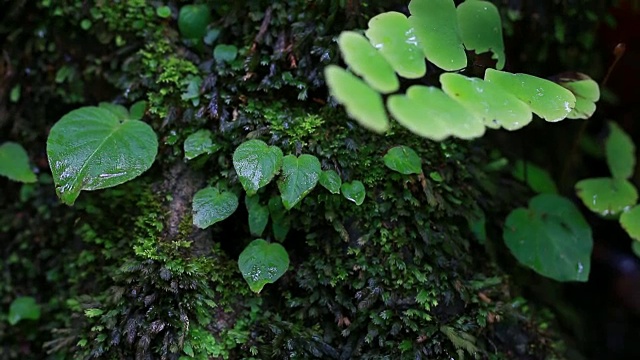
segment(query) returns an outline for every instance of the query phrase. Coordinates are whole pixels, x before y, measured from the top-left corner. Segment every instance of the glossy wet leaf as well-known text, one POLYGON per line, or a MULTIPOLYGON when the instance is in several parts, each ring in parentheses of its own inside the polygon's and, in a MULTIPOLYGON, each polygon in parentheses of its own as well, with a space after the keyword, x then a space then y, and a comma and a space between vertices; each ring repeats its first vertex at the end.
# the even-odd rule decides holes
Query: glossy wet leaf
POLYGON ((575 107, 567 117, 571 119, 586 119, 592 116, 596 109, 595 103, 600 99, 600 92, 599 85, 589 77, 587 75, 579 73, 573 73, 568 76, 560 76, 558 83, 573 93, 576 98, 576 103, 575 107))
POLYGON ((515 178, 526 183, 534 191, 538 193, 557 193, 558 191, 556 184, 549 172, 544 169, 529 162, 525 162, 519 159, 515 164, 512 174, 515 178))
POLYGON ((502 31, 502 24, 499 12, 495 5, 487 1, 465 1, 457 7, 457 16, 462 40, 466 49, 475 51, 476 54, 484 53, 489 51, 493 52, 492 58, 497 60, 496 68, 500 70, 505 66, 505 60, 504 45, 502 31))
POLYGON ((453 0, 412 0, 409 5, 410 14, 409 22, 413 28, 425 55, 428 60, 442 69, 449 71, 458 70, 467 67, 467 58, 460 34, 456 10, 453 0))
POLYGON ((238 207, 238 196, 232 192, 226 191, 221 192, 216 188, 209 187, 198 191, 194 196, 192 205, 193 217, 193 224, 199 228, 204 229, 231 216, 238 207))
POLYGON ((269 146, 261 140, 254 139, 242 143, 235 151, 233 155, 233 164, 239 179, 243 187, 249 196, 253 195, 262 187, 267 185, 280 170, 282 163, 283 155, 281 149, 275 146, 269 146))
POLYGON ((282 245, 275 243, 270 243, 262 239, 255 239, 241 253, 238 260, 238 265, 243 277, 253 292, 259 293, 266 284, 273 283, 279 279, 287 270, 289 266, 289 257, 287 252, 282 245))
POLYGON ((389 93, 398 90, 399 86, 399 81, 392 67, 372 44, 363 36, 355 32, 349 31, 343 31, 338 38, 338 43, 345 62, 354 73, 361 76, 367 84, 377 91, 384 93, 389 93))
POLYGON ((12 180, 27 183, 31 183, 37 180, 36 176, 30 166, 28 154, 20 144, 12 142, 4 142, 0 147, 0 176, 5 176, 12 180))
POLYGON ((184 143, 184 149, 185 157, 188 161, 200 155, 205 154, 210 154, 214 153, 219 150, 221 146, 213 143, 211 131, 202 129, 188 136, 184 143))
POLYGON ((620 223, 624 229, 632 239, 640 242, 640 205, 637 205, 627 211, 623 212, 620 217, 620 223))
POLYGON ((357 205, 361 205, 364 201, 366 193, 364 186, 362 182, 358 180, 353 180, 355 181, 341 184, 341 191, 344 197, 350 201, 354 202, 357 205))
POLYGON ((202 5, 186 5, 180 8, 178 19, 178 27, 181 34, 184 38, 191 39, 201 39, 206 33, 207 27, 212 20, 209 5, 200 4, 202 5))
POLYGON ((504 240, 507 246, 520 263, 532 269, 542 275, 558 281, 579 281, 583 282, 588 280, 590 269, 590 259, 593 246, 593 241, 590 227, 579 211, 570 200, 554 194, 540 194, 531 200, 528 208, 519 208, 511 212, 506 220, 503 235, 504 240))
POLYGON ((280 191, 283 205, 288 211, 292 208, 308 194, 316 185, 319 179, 321 171, 321 166, 320 162, 315 156, 307 154, 303 154, 298 157, 294 155, 288 155, 284 157, 282 165, 282 175, 278 182, 278 187, 280 191))
POLYGON ((122 121, 111 111, 97 107, 84 107, 72 111, 64 116, 52 127, 47 142, 47 154, 58 196, 65 204, 73 205, 81 190, 96 190, 116 186, 137 177, 150 168, 156 157, 158 146, 156 134, 148 124, 137 120, 128 120, 122 121))
POLYGON ((370 42, 380 53, 400 76, 411 79, 419 78, 425 75, 426 71, 426 63, 424 54, 416 36, 413 28, 404 14, 396 12, 386 12, 373 17, 368 24, 369 28, 365 33, 370 42))
POLYGON ((438 88, 415 85, 410 87, 405 95, 391 95, 388 100, 388 109, 397 121, 413 133, 433 140, 440 141, 450 136, 454 136, 464 139, 478 138, 484 134, 485 127, 481 119, 469 111, 462 105, 448 96, 438 88))
POLYGON ((555 122, 565 119, 575 106, 576 98, 569 90, 553 82, 527 74, 513 74, 492 69, 488 69, 485 73, 485 81, 494 83, 513 95, 528 105, 534 113, 549 122, 555 122))
POLYGON ((23 296, 14 299, 10 305, 9 308, 8 318, 7 319, 10 325, 15 325, 22 320, 39 320, 41 313, 40 306, 36 302, 36 300, 32 297, 27 296, 23 296))
POLYGON ((320 175, 319 179, 319 183, 333 194, 337 194, 340 193, 340 188, 342 184, 342 180, 338 174, 335 170, 324 170, 320 175))
POLYGON ((213 52, 214 57, 217 61, 224 62, 231 62, 237 58, 238 50, 236 46, 232 45, 218 44, 214 49, 214 54, 213 52))
POLYGON ((330 65, 325 68, 325 78, 332 96, 340 103, 344 105, 348 114, 362 126, 377 133, 384 133, 389 127, 389 120, 388 120, 381 95, 354 75, 335 65, 330 65))
POLYGON ((284 207, 280 196, 274 196, 269 199, 268 206, 270 215, 272 222, 272 227, 274 238, 278 241, 283 242, 286 238, 291 226, 291 219, 288 213, 284 207))
POLYGON ((611 173, 614 178, 627 179, 631 177, 635 169, 636 159, 635 155, 636 149, 633 141, 630 137, 619 125, 614 122, 608 122, 609 134, 605 142, 605 148, 606 160, 611 173))
POLYGON ((406 175, 413 174, 422 174, 422 164, 421 159, 413 149, 407 146, 397 146, 388 150, 388 151, 383 158, 384 164, 390 169, 406 175))
POLYGON ((261 237, 268 223, 269 217, 269 209, 267 205, 261 205, 258 196, 245 196, 245 204, 247 209, 248 215, 248 220, 250 232, 252 236, 261 237))
POLYGON ((629 182, 623 179, 607 178, 593 178, 579 181, 575 186, 577 195, 588 209, 602 216, 614 216, 636 204, 638 197, 637 189, 629 182))
POLYGON ((476 78, 467 77, 459 74, 451 73, 445 73, 440 76, 440 81, 442 85, 442 90, 453 99, 459 102, 482 120, 485 126, 496 129, 502 127, 508 130, 516 130, 525 126, 531 122, 532 118, 532 113, 529 107, 517 98, 506 91, 498 85, 476 78))

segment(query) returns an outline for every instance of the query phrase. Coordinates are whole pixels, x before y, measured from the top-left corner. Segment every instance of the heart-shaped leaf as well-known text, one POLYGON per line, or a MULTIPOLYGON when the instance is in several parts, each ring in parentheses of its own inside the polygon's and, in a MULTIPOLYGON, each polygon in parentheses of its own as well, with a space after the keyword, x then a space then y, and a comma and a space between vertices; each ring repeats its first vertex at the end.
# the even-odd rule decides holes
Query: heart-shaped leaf
POLYGON ((419 78, 425 75, 426 71, 426 63, 424 54, 413 29, 405 15, 397 12, 386 12, 373 17, 368 24, 369 28, 365 34, 371 43, 390 64, 400 76, 411 79, 419 78))
POLYGON ((12 325, 16 325, 20 321, 24 319, 35 320, 39 320, 41 313, 40 306, 36 302, 36 301, 33 297, 23 296, 24 297, 19 297, 13 300, 9 307, 8 322, 12 325))
POLYGON ((217 61, 229 63, 236 59, 238 52, 237 47, 233 45, 219 44, 214 49, 214 54, 213 52, 214 57, 217 61))
POLYGON ((282 176, 278 182, 278 187, 281 193, 283 206, 288 210, 292 208, 308 194, 317 184, 321 171, 321 165, 318 159, 313 155, 303 154, 298 157, 294 155, 288 155, 284 157, 282 167, 282 176))
POLYGON ((332 96, 340 103, 344 105, 349 115, 354 119, 362 126, 377 133, 384 133, 389 127, 389 120, 388 120, 381 95, 357 77, 341 68, 334 65, 330 65, 325 68, 325 78, 332 96))
POLYGON ((12 142, 4 142, 0 147, 0 175, 5 176, 12 180, 28 183, 36 182, 36 176, 29 164, 29 160, 28 155, 24 149, 20 144, 12 142))
POLYGON ((628 134, 614 122, 609 122, 609 134, 605 142, 605 147, 606 159, 611 173, 614 178, 623 179, 628 179, 633 175, 636 160, 635 155, 636 149, 633 141, 628 134))
POLYGON ((640 242, 640 205, 637 205, 629 210, 622 213, 619 220, 621 225, 629 235, 633 239, 640 242))
POLYGON ((320 173, 319 183, 333 194, 337 194, 340 193, 340 188, 342 184, 342 180, 338 174, 335 170, 327 170, 320 173))
POLYGON ((414 30, 419 42, 427 59, 442 69, 449 71, 458 70, 467 67, 467 58, 460 34, 456 10, 453 0, 440 0, 418 1, 414 0, 409 3, 409 10, 411 14, 409 18, 409 22, 414 30))
POLYGON ((487 1, 465 1, 457 7, 457 16, 462 40, 466 49, 475 51, 478 54, 490 51, 494 52, 492 58, 497 60, 496 68, 500 70, 504 67, 505 63, 504 43, 502 33, 502 24, 499 12, 496 6, 487 1))
POLYGON ((262 239, 256 239, 249 244, 241 253, 238 260, 238 265, 242 275, 252 291, 259 293, 266 284, 275 282, 286 272, 289 266, 289 257, 287 252, 282 245, 275 243, 269 243, 262 239))
POLYGON ((233 155, 233 164, 239 179, 248 196, 252 196, 262 187, 267 185, 280 170, 282 164, 283 154, 279 147, 273 146, 269 146, 261 140, 254 139, 242 143, 235 151, 233 155))
POLYGON ((575 96, 567 89, 551 81, 526 74, 514 74, 500 71, 488 68, 485 74, 485 80, 498 85, 528 105, 533 112, 547 121, 552 122, 556 122, 565 119, 575 106, 576 100, 575 96))
POLYGON ((415 85, 410 87, 405 95, 393 95, 389 97, 387 104, 389 110, 396 120, 413 133, 437 141, 441 141, 452 135, 464 139, 470 139, 482 136, 486 130, 482 120, 469 111, 459 103, 448 96, 438 88, 415 85))
POLYGON ((542 275, 560 281, 587 281, 590 270, 590 259, 593 246, 593 242, 590 227, 577 208, 567 199, 554 194, 542 194, 535 197, 530 201, 528 209, 520 208, 513 211, 506 219, 503 237, 507 246, 520 263, 532 269, 542 275))
POLYGON ((407 146, 397 146, 390 149, 383 157, 384 164, 390 169, 406 175, 413 174, 422 174, 421 160, 417 153, 411 148, 407 146))
POLYGON ((593 178, 580 181, 575 185, 577 194, 588 209, 602 216, 614 216, 636 204, 638 197, 637 189, 629 182, 623 179, 607 178, 593 178))
POLYGON ((362 76, 365 82, 378 91, 384 93, 389 93, 398 90, 399 86, 399 81, 392 67, 379 52, 371 44, 365 37, 355 32, 349 31, 343 31, 338 38, 338 43, 346 63, 354 73, 362 76))
POLYGON ((481 118, 485 126, 496 129, 502 127, 508 130, 514 130, 519 129, 530 123, 532 119, 532 113, 529 107, 517 98, 504 90, 499 86, 481 79, 468 77, 454 73, 443 73, 440 77, 440 81, 442 85, 442 90, 453 99, 459 102, 477 116, 481 118))
POLYGON ((245 203, 248 213, 248 220, 250 232, 252 236, 260 237, 264 231, 268 223, 269 217, 269 210, 268 206, 260 204, 258 196, 245 196, 245 203))
POLYGON ((63 202, 70 205, 74 203, 81 190, 93 190, 107 188, 121 184, 138 176, 150 168, 156 157, 158 146, 157 137, 149 124, 136 120, 121 120, 113 113, 105 109, 97 107, 85 107, 72 111, 64 116, 52 127, 47 142, 47 153, 57 193, 63 202))
POLYGON ((227 191, 221 192, 216 188, 209 187, 198 191, 194 196, 192 205, 193 217, 193 224, 199 228, 204 229, 212 225, 229 217, 234 213, 238 206, 238 196, 232 192, 227 191))
POLYGON ((208 24, 212 21, 209 5, 202 4, 200 5, 185 5, 180 9, 178 19, 178 27, 181 34, 184 38, 191 39, 201 39, 206 33, 208 24))
POLYGON ((268 202, 269 212, 271 217, 272 223, 272 228, 275 239, 280 242, 283 242, 286 238, 291 226, 291 219, 289 215, 284 207, 282 203, 281 197, 277 196, 272 196, 268 202))
POLYGON ((212 139, 212 135, 211 131, 202 129, 188 136, 184 143, 184 147, 185 157, 188 161, 202 154, 211 154, 219 150, 221 146, 213 143, 212 139))
POLYGON ((343 183, 341 187, 341 191, 344 197, 349 200, 353 202, 358 206, 362 204, 366 196, 366 192, 364 186, 362 182, 357 180, 355 180, 349 183, 343 183))

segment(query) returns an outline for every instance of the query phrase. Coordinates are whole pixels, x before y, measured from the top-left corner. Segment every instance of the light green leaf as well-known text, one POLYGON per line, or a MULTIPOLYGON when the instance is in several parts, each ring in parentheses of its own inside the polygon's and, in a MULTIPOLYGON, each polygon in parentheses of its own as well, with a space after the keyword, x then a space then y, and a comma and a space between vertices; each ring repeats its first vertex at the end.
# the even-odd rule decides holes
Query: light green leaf
POLYGON ((282 176, 278 182, 278 187, 281 193, 283 206, 288 210, 292 208, 308 194, 317 184, 321 171, 321 165, 319 161, 314 155, 303 154, 298 157, 294 155, 288 155, 284 157, 282 167, 282 176))
POLYGON ((238 52, 237 47, 233 45, 219 44, 214 49, 213 55, 216 60, 221 62, 225 62, 229 63, 236 59, 238 52))
POLYGON ((362 76, 365 82, 378 91, 382 93, 389 93, 398 90, 399 86, 399 81, 392 67, 379 52, 371 44, 365 37, 355 32, 349 31, 343 31, 337 40, 345 62, 354 73, 362 76))
POLYGON ((27 183, 35 182, 37 179, 35 174, 31 168, 29 162, 28 154, 20 144, 12 142, 4 142, 0 147, 0 176, 5 176, 12 180, 27 183))
POLYGON ((529 208, 519 208, 513 211, 506 219, 503 237, 507 246, 520 263, 532 269, 542 275, 558 281, 587 281, 590 273, 590 259, 593 246, 593 241, 590 227, 577 208, 567 199, 554 194, 540 194, 532 199, 529 204, 529 208))
POLYGON ((219 150, 221 146, 213 143, 212 138, 212 133, 208 130, 202 129, 188 136, 184 143, 184 147, 185 157, 188 161, 202 154, 210 154, 214 153, 219 150))
POLYGON ((567 117, 571 119, 587 119, 592 116, 596 109, 595 103, 600 99, 600 90, 598 84, 585 74, 579 73, 569 73, 560 75, 558 83, 573 93, 576 98, 576 103, 575 107, 567 117))
POLYGON ((238 260, 238 265, 243 277, 253 292, 258 293, 263 289, 264 285, 277 281, 287 270, 289 266, 289 257, 287 252, 282 245, 275 243, 269 243, 262 239, 255 239, 241 253, 238 260))
POLYGON ((152 128, 146 123, 136 120, 121 121, 116 115, 106 109, 95 107, 84 107, 72 111, 64 116, 52 127, 47 142, 47 154, 58 196, 68 205, 73 205, 81 190, 96 190, 115 186, 135 178, 150 168, 156 157, 158 146, 157 138, 152 128))
POLYGON ((341 191, 344 197, 349 200, 353 202, 358 206, 362 204, 366 196, 366 192, 364 186, 362 182, 357 180, 355 180, 349 183, 343 183, 341 187, 341 191))
POLYGON ((178 27, 181 34, 184 38, 191 39, 201 39, 206 33, 208 24, 212 21, 209 5, 200 4, 202 5, 185 5, 180 9, 178 19, 178 27))
POLYGON ((280 170, 282 164, 283 154, 279 147, 273 146, 269 146, 261 140, 254 139, 242 143, 235 151, 233 155, 233 164, 240 181, 247 194, 251 196, 256 193, 258 189, 267 185, 280 170))
POLYGON ((485 81, 494 83, 513 95, 528 105, 534 113, 549 122, 556 122, 565 119, 575 106, 576 100, 575 96, 567 89, 553 82, 527 74, 513 74, 492 69, 488 69, 485 73, 485 81))
POLYGON ((529 107, 517 98, 504 90, 499 86, 481 79, 468 77, 454 73, 443 73, 440 77, 440 81, 442 85, 442 90, 453 99, 459 102, 478 117, 481 118, 485 126, 496 129, 502 127, 508 130, 516 130, 525 126, 531 122, 532 118, 532 113, 529 107))
POLYGON ((36 301, 33 297, 23 296, 14 299, 10 305, 9 310, 8 319, 9 325, 16 325, 20 321, 24 319, 27 320, 39 320, 41 313, 40 306, 36 302, 36 301))
POLYGON ((161 6, 157 8, 156 9, 156 15, 162 18, 167 18, 171 16, 171 8, 167 6, 161 6))
POLYGON ((400 76, 411 79, 419 78, 424 76, 426 72, 426 63, 424 54, 413 29, 405 15, 397 12, 386 12, 373 17, 368 24, 369 28, 365 33, 370 42, 380 53, 400 76))
POLYGON ((354 119, 362 126, 376 133, 383 133, 389 129, 389 122, 381 95, 366 84, 354 75, 335 65, 330 65, 325 68, 325 78, 332 96, 340 103, 344 105, 349 115, 354 119))
POLYGON ((269 212, 271 217, 272 223, 272 227, 274 238, 278 241, 283 242, 286 238, 291 226, 291 219, 289 215, 284 207, 282 203, 281 197, 277 196, 272 196, 268 202, 269 212))
POLYGON ((614 178, 623 179, 628 179, 633 175, 636 160, 635 155, 636 149, 633 141, 627 133, 614 122, 608 122, 609 128, 609 134, 605 142, 605 150, 607 163, 611 173, 614 178))
POLYGON ((147 104, 147 102, 143 100, 139 101, 138 101, 131 106, 129 110, 129 119, 134 120, 141 120, 144 115, 146 110, 147 104))
POLYGON ((502 31, 502 25, 499 12, 495 5, 487 1, 465 1, 457 7, 457 16, 463 43, 467 50, 473 50, 477 54, 483 53, 489 51, 493 52, 492 58, 497 60, 496 68, 500 70, 505 66, 505 60, 504 45, 502 31))
POLYGON ((512 174, 515 178, 526 183, 534 191, 538 193, 557 193, 558 191, 556 184, 550 174, 545 170, 529 162, 526 163, 519 159, 515 164, 512 174))
POLYGON ((623 179, 605 178, 592 178, 579 181, 575 186, 577 195, 590 210, 602 216, 614 216, 636 204, 638 197, 637 189, 629 182, 623 179))
POLYGON ((204 229, 212 225, 229 217, 234 213, 238 206, 238 196, 232 192, 226 191, 221 192, 216 188, 209 187, 198 191, 194 196, 192 205, 193 217, 193 224, 199 228, 204 229))
POLYGON ((485 127, 481 119, 470 112, 459 103, 452 99, 438 88, 415 85, 410 87, 405 95, 393 95, 389 97, 387 105, 391 113, 397 121, 409 130, 417 135, 437 141, 441 141, 452 135, 464 139, 478 138, 484 134, 485 127))
POLYGON ((384 164, 390 169, 406 175, 413 174, 422 174, 422 167, 421 159, 413 149, 407 146, 397 146, 390 149, 383 157, 384 164))
POLYGON ((247 209, 248 215, 248 220, 250 232, 252 236, 260 237, 264 231, 268 223, 269 217, 269 210, 268 206, 260 204, 258 196, 245 196, 245 204, 247 209))
POLYGON ((622 213, 619 220, 621 225, 629 235, 633 239, 637 241, 635 242, 640 242, 640 205, 637 205, 629 210, 622 213))
POLYGON ((338 174, 335 170, 327 170, 320 173, 319 183, 333 194, 340 194, 340 188, 342 184, 342 180, 338 174))
POLYGON ((447 71, 452 71, 461 69, 467 67, 467 58, 460 34, 456 10, 453 0, 412 0, 409 5, 410 14, 409 22, 414 30, 426 58, 437 66, 447 71))

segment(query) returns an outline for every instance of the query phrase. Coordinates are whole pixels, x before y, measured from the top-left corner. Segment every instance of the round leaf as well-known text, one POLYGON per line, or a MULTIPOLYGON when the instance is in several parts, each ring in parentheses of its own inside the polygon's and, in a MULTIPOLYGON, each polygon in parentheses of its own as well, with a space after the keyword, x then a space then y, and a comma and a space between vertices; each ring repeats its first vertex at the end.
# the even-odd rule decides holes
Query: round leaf
POLYGON ((210 187, 198 191, 194 196, 192 205, 193 217, 193 224, 199 228, 204 229, 212 225, 229 217, 234 213, 238 206, 238 198, 236 194, 227 191, 220 193, 218 189, 210 187))
POLYGON ((288 210, 292 208, 308 194, 317 184, 321 171, 321 165, 319 161, 315 156, 304 154, 298 157, 291 155, 284 156, 282 167, 282 176, 278 182, 278 187, 281 193, 283 206, 288 210))
POLYGON ((211 131, 202 129, 196 132, 187 137, 184 143, 184 147, 185 157, 188 161, 202 154, 211 154, 219 150, 221 146, 217 144, 213 144, 212 139, 212 135, 211 131))
POLYGON ((248 219, 249 227, 251 235, 258 237, 262 235, 268 223, 269 217, 269 208, 265 205, 260 204, 258 196, 245 196, 245 204, 247 209, 248 215, 248 219))
POLYGON ((231 62, 237 58, 238 50, 236 46, 232 45, 218 44, 214 49, 213 55, 216 60, 222 62, 231 62))
POLYGON ((184 38, 193 39, 201 39, 206 33, 208 24, 212 22, 209 6, 204 4, 199 5, 186 5, 181 8, 179 12, 178 23, 178 27, 181 34, 184 38))
POLYGON ((233 164, 240 181, 248 196, 250 196, 256 193, 258 189, 267 185, 280 170, 283 156, 282 151, 277 146, 269 146, 261 140, 252 139, 243 143, 235 150, 233 157, 233 164))
POLYGON ((377 133, 384 133, 389 127, 389 123, 383 103, 382 96, 354 75, 335 65, 330 65, 325 68, 325 77, 332 96, 340 103, 344 105, 349 115, 354 119, 362 126, 377 133))
POLYGON ((389 97, 388 102, 389 110, 396 120, 413 133, 439 142, 452 135, 464 139, 478 138, 484 134, 485 127, 481 119, 470 112, 459 103, 452 99, 438 88, 415 85, 410 87, 405 95, 394 95, 389 97))
POLYGON ((167 6, 161 6, 157 8, 156 11, 157 16, 161 17, 162 18, 167 18, 171 16, 171 8, 167 6))
POLYGON ((522 128, 531 122, 532 118, 532 113, 529 107, 517 98, 504 90, 499 86, 481 79, 467 77, 459 74, 451 73, 445 73, 440 76, 443 91, 453 99, 459 102, 477 116, 481 118, 485 126, 496 129, 501 126, 508 130, 514 130, 522 128))
POLYGON ((414 0, 409 3, 409 8, 411 15, 408 20, 411 25, 427 59, 442 69, 449 71, 458 70, 467 67, 467 58, 460 34, 455 6, 453 0, 440 0, 418 1, 414 0))
POLYGON ((355 180, 350 183, 343 183, 341 187, 341 191, 344 197, 349 200, 353 202, 358 206, 362 204, 365 198, 366 194, 364 186, 362 182, 357 180, 355 180))
POLYGON ((342 184, 342 180, 338 174, 335 170, 327 170, 320 173, 319 183, 333 194, 337 194, 340 193, 340 188, 342 184))
POLYGON ((607 163, 611 173, 614 178, 623 179, 629 179, 633 174, 635 166, 635 153, 636 151, 634 143, 628 134, 614 122, 609 122, 609 134, 605 142, 605 150, 607 163))
POLYGON ((24 149, 20 144, 12 142, 4 142, 0 147, 0 175, 7 177, 12 180, 28 183, 36 182, 36 176, 30 167, 28 155, 24 149))
POLYGON ((383 158, 384 164, 390 169, 406 175, 413 174, 422 174, 421 160, 417 153, 411 148, 407 146, 396 146, 388 151, 383 158))
POLYGON ((542 275, 560 281, 587 281, 590 270, 590 260, 593 244, 590 227, 577 208, 567 199, 554 194, 542 194, 535 197, 530 201, 528 209, 519 208, 510 213, 506 220, 503 237, 507 246, 520 263, 532 269, 542 275))
POLYGON ((567 89, 553 82, 527 74, 513 74, 492 69, 488 69, 485 73, 485 81, 494 83, 513 95, 528 105, 534 113, 549 122, 556 122, 565 119, 575 106, 576 100, 575 96, 567 89))
POLYGON ((8 322, 12 325, 16 325, 20 321, 24 319, 34 320, 38 320, 40 318, 41 312, 40 308, 33 297, 22 296, 24 297, 19 297, 13 300, 9 307, 8 322))
POLYGON ((357 33, 350 31, 346 31, 341 33, 338 39, 338 43, 345 62, 355 74, 362 76, 366 83, 378 91, 384 93, 389 93, 398 90, 399 86, 399 81, 392 67, 379 52, 371 44, 365 37, 357 33))
POLYGON ((400 76, 411 79, 419 78, 425 75, 426 71, 426 63, 424 54, 415 34, 415 31, 404 14, 396 12, 385 12, 374 17, 368 23, 369 29, 364 33, 372 44, 380 53, 400 76))
POLYGON ((473 50, 478 54, 490 51, 494 52, 492 58, 497 60, 496 68, 500 70, 505 66, 505 58, 501 19, 497 7, 488 1, 465 1, 457 7, 457 16, 463 43, 467 50, 473 50))
POLYGON ((243 277, 253 292, 259 293, 266 284, 275 282, 286 272, 289 266, 289 258, 288 254, 282 245, 275 243, 269 243, 262 239, 256 239, 249 244, 241 253, 238 260, 238 265, 243 277))
POLYGON ((121 184, 138 176, 150 168, 156 157, 158 146, 157 137, 149 124, 136 120, 121 120, 113 113, 105 109, 96 107, 86 107, 71 111, 52 127, 47 142, 47 153, 57 193, 63 202, 70 205, 74 203, 81 190, 93 190, 107 188, 121 184))
POLYGON ((575 185, 577 194, 588 209, 602 216, 614 216, 634 205, 638 199, 638 194, 636 188, 630 183, 624 179, 604 178, 593 178, 580 181, 575 185))
POLYGON ((640 242, 640 205, 637 205, 629 210, 622 213, 619 221, 622 226, 632 239, 640 242))

